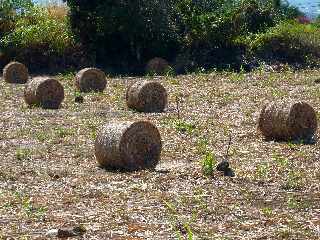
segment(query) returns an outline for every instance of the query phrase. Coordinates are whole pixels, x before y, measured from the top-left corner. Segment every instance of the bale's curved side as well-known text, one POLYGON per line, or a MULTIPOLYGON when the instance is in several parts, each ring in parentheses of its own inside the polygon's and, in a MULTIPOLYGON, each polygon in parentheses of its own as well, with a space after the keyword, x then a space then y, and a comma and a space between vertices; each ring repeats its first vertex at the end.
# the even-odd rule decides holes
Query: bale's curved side
POLYGON ((24 64, 17 62, 11 62, 5 66, 3 70, 3 74, 4 80, 8 83, 23 84, 27 82, 29 77, 28 69, 27 68, 24 64))
POLYGON ((78 90, 82 92, 88 92, 92 91, 99 92, 103 92, 106 87, 107 82, 105 73, 99 69, 95 68, 85 68, 80 71, 76 74, 75 81, 75 85, 78 90))
POLYGON ((39 106, 46 109, 55 109, 59 108, 64 98, 64 88, 58 80, 51 78, 42 77, 38 77, 29 82, 26 87, 24 91, 24 98, 26 103, 30 106, 39 106))
POLYGON ((313 108, 308 104, 304 102, 271 102, 263 107, 260 114, 258 122, 258 129, 267 139, 284 140, 309 139, 313 136, 316 131, 317 127, 317 121, 316 114, 313 108))
POLYGON ((104 126, 103 126, 96 139, 95 144, 95 156, 100 166, 108 168, 127 170, 131 171, 143 169, 154 168, 159 161, 162 147, 161 138, 159 131, 154 125, 149 122, 143 121, 139 121, 137 122, 118 122, 110 123, 104 126))
POLYGON ((157 57, 155 58, 154 58, 149 61, 148 62, 146 66, 146 72, 150 74, 157 74, 161 75, 166 73, 166 70, 167 72, 169 68, 169 64, 165 59, 157 57))
POLYGON ((129 86, 126 92, 126 98, 127 106, 138 111, 143 112, 163 112, 167 105, 168 97, 166 89, 159 82, 155 81, 139 81, 129 86))

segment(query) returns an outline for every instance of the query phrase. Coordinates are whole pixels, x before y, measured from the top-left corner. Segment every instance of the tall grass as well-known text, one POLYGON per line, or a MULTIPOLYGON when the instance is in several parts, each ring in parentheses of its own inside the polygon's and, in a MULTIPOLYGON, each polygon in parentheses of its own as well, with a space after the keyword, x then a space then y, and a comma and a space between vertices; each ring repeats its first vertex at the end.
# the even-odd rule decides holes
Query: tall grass
POLYGON ((52 17, 56 19, 62 20, 63 19, 67 16, 68 10, 68 8, 66 4, 61 1, 57 0, 41 0, 43 1, 39 1, 39 5, 43 6, 44 7, 48 10, 48 14, 52 17))
POLYGON ((50 16, 55 18, 56 19, 61 19, 61 20, 65 18, 67 16, 68 10, 67 6, 63 5, 47 5, 46 7, 48 11, 48 13, 50 16))

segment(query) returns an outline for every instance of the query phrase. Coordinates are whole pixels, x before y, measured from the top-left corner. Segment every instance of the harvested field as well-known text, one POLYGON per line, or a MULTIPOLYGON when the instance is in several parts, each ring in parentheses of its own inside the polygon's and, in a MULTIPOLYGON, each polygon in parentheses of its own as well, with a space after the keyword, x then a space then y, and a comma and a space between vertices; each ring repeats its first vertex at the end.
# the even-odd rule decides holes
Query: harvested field
POLYGON ((126 87, 139 79, 131 78, 111 78, 104 93, 89 93, 84 95, 85 100, 83 104, 74 103, 73 75, 56 76, 65 87, 65 98, 60 110, 29 109, 23 101, 23 86, 7 84, 1 79, 0 84, 0 160, 0 239, 46 239, 45 234, 52 229, 82 226, 86 229, 83 239, 180 239, 188 239, 189 235, 196 239, 320 239, 320 161, 319 143, 304 145, 292 142, 267 142, 257 132, 257 122, 262 106, 270 101, 286 98, 308 102, 316 110, 319 121, 320 101, 320 85, 315 83, 320 71, 309 71, 272 73, 260 71, 247 74, 221 73, 187 75, 176 77, 164 77, 159 79, 168 92, 168 107, 165 113, 147 114, 127 110, 125 95, 126 87), (94 154, 94 141, 99 127, 113 120, 130 121, 149 120, 158 127, 162 140, 162 156, 156 171, 144 171, 129 173, 109 172, 98 167, 94 154), (211 178, 202 174, 202 160, 211 152, 217 156, 217 162, 225 153, 231 133, 232 143, 230 150, 230 165, 237 175, 233 178, 225 177, 215 170, 211 178), (176 108, 179 104, 179 120, 176 108))

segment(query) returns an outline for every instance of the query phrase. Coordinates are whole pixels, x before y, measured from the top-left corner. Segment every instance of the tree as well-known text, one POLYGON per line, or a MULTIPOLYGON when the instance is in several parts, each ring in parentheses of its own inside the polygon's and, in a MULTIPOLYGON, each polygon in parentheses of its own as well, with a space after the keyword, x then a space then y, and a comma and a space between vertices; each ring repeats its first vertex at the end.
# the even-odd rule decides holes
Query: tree
POLYGON ((81 42, 96 54, 97 61, 108 65, 112 64, 116 64, 127 69, 131 65, 142 65, 150 58, 157 56, 168 58, 172 57, 178 45, 178 36, 175 28, 174 11, 172 7, 172 0, 155 0, 153 1, 144 0, 67 0, 70 11, 70 18, 73 30, 79 38, 81 42))

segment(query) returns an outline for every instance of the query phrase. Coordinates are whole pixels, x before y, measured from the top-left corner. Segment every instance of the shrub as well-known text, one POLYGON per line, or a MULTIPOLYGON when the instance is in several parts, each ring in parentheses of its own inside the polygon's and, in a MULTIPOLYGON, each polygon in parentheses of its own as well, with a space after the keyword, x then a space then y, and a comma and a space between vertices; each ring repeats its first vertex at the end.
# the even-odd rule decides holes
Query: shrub
POLYGON ((157 0, 153 1, 145 0, 118 1, 108 0, 68 0, 68 5, 70 8, 70 17, 73 30, 80 41, 94 53, 98 63, 114 67, 119 69, 133 71, 138 67, 142 70, 146 61, 156 56, 162 57, 166 59, 171 59, 178 45, 177 34, 174 22, 172 4, 173 0, 157 0))
POLYGON ((44 8, 33 6, 31 0, 3 0, 0 4, 0 45, 0 66, 4 55, 7 59, 3 62, 14 59, 24 63, 33 71, 41 69, 54 69, 85 66, 94 58, 97 64, 114 68, 117 72, 143 72, 145 64, 148 60, 156 56, 175 61, 175 66, 179 71, 187 69, 192 70, 199 68, 212 68, 239 67, 247 47, 255 49, 254 44, 240 44, 238 40, 249 34, 256 36, 267 32, 283 20, 296 18, 300 14, 298 10, 275 0, 241 0, 237 1, 229 0, 158 0, 154 1, 144 0, 119 1, 105 0, 67 0, 70 8, 70 22, 66 16, 67 10, 63 7, 51 6, 44 8), (89 51, 91 59, 86 55, 89 51), (80 42, 81 46, 75 43, 80 42))
POLYGON ((174 60, 176 69, 181 72, 186 68, 193 70, 197 68, 213 68, 238 67, 246 47, 233 41, 243 35, 246 36, 250 33, 254 34, 267 31, 268 28, 273 27, 281 21, 295 18, 300 14, 298 10, 282 3, 278 0, 241 0, 237 1, 229 0, 158 0, 154 1, 144 0, 119 1, 105 0, 68 0, 72 29, 79 41, 85 45, 95 56, 97 63, 123 70, 143 72, 143 67, 148 59, 155 57, 162 57, 170 61, 174 60))
POLYGON ((287 22, 283 22, 274 27, 269 29, 267 32, 253 35, 246 39, 246 43, 250 52, 251 56, 256 56, 266 61, 278 61, 291 64, 301 64, 308 66, 317 64, 320 56, 320 29, 312 25, 300 24, 295 21, 291 21, 287 22))
POLYGON ((66 16, 63 18, 57 17, 44 7, 32 6, 27 9, 22 16, 15 20, 14 27, 11 31, 1 38, 0 43, 2 53, 6 56, 6 59, 15 60, 25 63, 31 71, 48 70, 54 71, 59 69, 72 67, 84 63, 83 56, 84 54, 80 46, 77 46, 75 42, 66 16))
POLYGON ((245 51, 245 46, 240 44, 236 44, 235 40, 241 36, 246 36, 251 33, 265 32, 269 28, 274 26, 280 21, 284 19, 293 18, 300 14, 298 10, 287 5, 284 5, 277 1, 244 0, 240 1, 225 0, 219 1, 213 1, 199 0, 197 1, 187 0, 178 1, 177 6, 180 23, 180 29, 183 29, 184 41, 184 47, 181 52, 184 54, 178 56, 176 65, 184 65, 179 63, 179 59, 183 59, 184 63, 194 68, 202 67, 207 68, 213 67, 218 68, 232 67, 239 68, 241 63, 241 57, 245 51))
POLYGON ((202 160, 202 170, 204 175, 207 176, 212 176, 214 172, 217 162, 216 156, 211 152, 207 152, 209 153, 206 153, 202 160))
POLYGON ((12 30, 17 19, 24 16, 24 13, 33 6, 32 1, 30 0, 4 0, 0 1, 0 38, 4 36, 4 35, 12 30))

